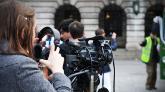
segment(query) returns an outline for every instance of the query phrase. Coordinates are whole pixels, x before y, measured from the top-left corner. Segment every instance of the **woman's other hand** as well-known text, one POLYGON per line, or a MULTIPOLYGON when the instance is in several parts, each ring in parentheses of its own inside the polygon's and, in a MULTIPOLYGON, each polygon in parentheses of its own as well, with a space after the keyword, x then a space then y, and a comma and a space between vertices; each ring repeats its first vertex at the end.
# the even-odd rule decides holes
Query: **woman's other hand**
POLYGON ((114 31, 112 34, 112 39, 116 39, 116 35, 117 35, 114 31))
POLYGON ((41 59, 40 62, 48 67, 52 72, 53 73, 64 73, 63 68, 64 59, 59 52, 59 48, 58 47, 55 52, 54 49, 55 51, 55 46, 53 45, 51 45, 50 52, 48 59, 49 60, 45 60, 41 59))

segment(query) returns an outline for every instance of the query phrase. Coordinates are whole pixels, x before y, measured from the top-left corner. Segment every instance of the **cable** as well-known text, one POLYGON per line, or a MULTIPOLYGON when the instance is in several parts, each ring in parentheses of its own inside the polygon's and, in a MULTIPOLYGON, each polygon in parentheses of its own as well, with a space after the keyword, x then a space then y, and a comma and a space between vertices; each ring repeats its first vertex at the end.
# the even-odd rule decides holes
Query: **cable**
POLYGON ((91 54, 88 48, 86 47, 84 47, 88 53, 90 58, 91 64, 91 68, 92 66, 92 60, 93 62, 91 54))
POLYGON ((115 64, 113 56, 112 49, 110 45, 106 44, 110 49, 111 50, 112 60, 114 72, 113 81, 113 92, 115 92, 115 64))
POLYGON ((113 78, 114 76, 113 81, 113 92, 115 92, 115 64, 113 56, 113 53, 112 55, 112 59, 114 72, 114 74, 113 78))

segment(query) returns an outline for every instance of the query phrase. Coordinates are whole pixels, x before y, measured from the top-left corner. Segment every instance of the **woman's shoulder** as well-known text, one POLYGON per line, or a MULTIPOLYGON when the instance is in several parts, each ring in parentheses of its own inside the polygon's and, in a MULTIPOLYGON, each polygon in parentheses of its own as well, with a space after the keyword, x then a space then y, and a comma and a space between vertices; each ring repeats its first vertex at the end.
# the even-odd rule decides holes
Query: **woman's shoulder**
POLYGON ((35 62, 32 58, 22 55, 0 55, 0 59, 1 63, 0 61, 0 67, 4 67, 14 65, 18 65, 19 67, 20 64, 27 63, 34 63, 35 62))

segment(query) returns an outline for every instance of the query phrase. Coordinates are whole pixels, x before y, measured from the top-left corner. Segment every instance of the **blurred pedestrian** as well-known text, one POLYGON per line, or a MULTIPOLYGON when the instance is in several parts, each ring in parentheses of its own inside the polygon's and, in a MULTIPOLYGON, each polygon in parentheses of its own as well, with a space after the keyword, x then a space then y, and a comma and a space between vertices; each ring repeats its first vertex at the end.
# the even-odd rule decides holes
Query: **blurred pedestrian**
POLYGON ((55 46, 53 45, 51 46, 50 53, 48 59, 49 60, 40 60, 40 62, 49 68, 52 72, 53 73, 49 81, 45 78, 42 72, 38 67, 37 63, 33 59, 32 49, 33 47, 33 41, 35 38, 35 32, 36 26, 35 13, 33 9, 29 7, 28 7, 21 3, 14 0, 1 0, 0 3, 0 34, 0 80, 1 78, 0 85, 0 91, 3 92, 71 92, 71 86, 70 81, 63 73, 62 64, 63 66, 63 60, 64 60, 59 53, 59 49, 58 47, 56 51, 54 51, 55 46))
POLYGON ((157 73, 157 63, 158 63, 160 58, 159 55, 158 47, 160 44, 160 40, 158 36, 157 36, 159 31, 158 22, 155 16, 153 23, 154 21, 152 28, 150 35, 151 36, 146 37, 144 41, 140 44, 142 47, 142 52, 141 57, 142 63, 143 61, 146 65, 147 77, 146 84, 146 88, 147 90, 158 89, 154 86, 156 85, 157 73))
MULTIPOLYGON (((102 82, 104 82, 104 85, 103 86, 108 89, 109 92, 111 92, 111 84, 110 73, 111 75, 110 70, 111 72, 109 64, 107 64, 103 66, 101 70, 101 73, 99 75, 100 80, 100 84, 99 84, 97 89, 98 91, 101 87, 102 89, 102 82), (103 80, 101 79, 104 78, 103 80)), ((110 45, 113 50, 116 50, 117 49, 116 34, 114 31, 112 34, 112 37, 110 39, 110 45)), ((101 36, 105 37, 106 34, 105 33, 104 29, 98 28, 100 29, 95 30, 95 35, 97 36, 101 36)))

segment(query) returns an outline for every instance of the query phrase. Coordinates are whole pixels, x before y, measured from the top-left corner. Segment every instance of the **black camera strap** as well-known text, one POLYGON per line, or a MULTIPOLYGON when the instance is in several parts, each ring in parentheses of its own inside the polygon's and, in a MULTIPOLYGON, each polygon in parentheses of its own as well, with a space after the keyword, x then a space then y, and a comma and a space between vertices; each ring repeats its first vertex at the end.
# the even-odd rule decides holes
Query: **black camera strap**
POLYGON ((104 71, 102 74, 102 89, 104 86, 104 71))

